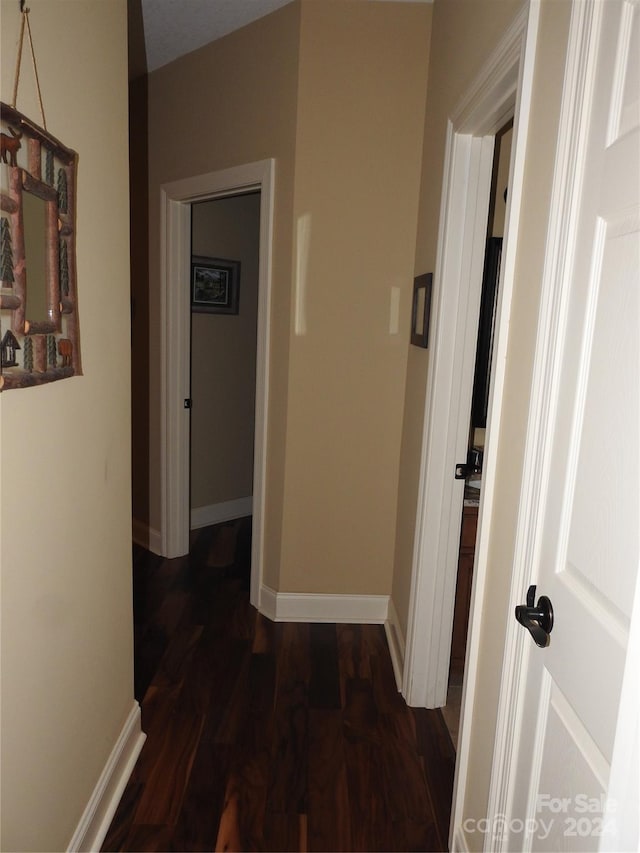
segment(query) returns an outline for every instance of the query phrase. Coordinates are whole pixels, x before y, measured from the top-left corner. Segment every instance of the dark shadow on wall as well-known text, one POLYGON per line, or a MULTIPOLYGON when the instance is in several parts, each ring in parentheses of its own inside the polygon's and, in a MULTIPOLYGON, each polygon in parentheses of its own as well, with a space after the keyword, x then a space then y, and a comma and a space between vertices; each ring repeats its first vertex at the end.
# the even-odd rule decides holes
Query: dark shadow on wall
POLYGON ((141 0, 128 0, 127 5, 128 17, 127 15, 128 31, 128 49, 129 81, 134 80, 147 73, 146 47, 145 44, 143 18, 141 0))
POLYGON ((149 256, 148 213, 148 78, 145 74, 129 82, 129 147, 130 181, 131 333, 131 401, 132 423, 132 496, 133 516, 136 520, 149 523, 149 339, 149 256))

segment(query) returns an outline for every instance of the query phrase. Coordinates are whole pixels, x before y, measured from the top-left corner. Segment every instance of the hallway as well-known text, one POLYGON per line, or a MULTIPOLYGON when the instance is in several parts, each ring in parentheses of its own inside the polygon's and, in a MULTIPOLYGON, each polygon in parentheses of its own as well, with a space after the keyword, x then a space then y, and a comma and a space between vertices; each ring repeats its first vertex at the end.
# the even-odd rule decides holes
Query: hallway
POLYGON ((272 623, 253 610, 248 601, 251 520, 244 519, 192 532, 190 556, 167 561, 134 546, 135 693, 142 706, 142 724, 147 740, 103 845, 105 851, 269 850, 274 851, 427 851, 446 850, 455 755, 440 712, 407 708, 396 687, 382 625, 272 623))

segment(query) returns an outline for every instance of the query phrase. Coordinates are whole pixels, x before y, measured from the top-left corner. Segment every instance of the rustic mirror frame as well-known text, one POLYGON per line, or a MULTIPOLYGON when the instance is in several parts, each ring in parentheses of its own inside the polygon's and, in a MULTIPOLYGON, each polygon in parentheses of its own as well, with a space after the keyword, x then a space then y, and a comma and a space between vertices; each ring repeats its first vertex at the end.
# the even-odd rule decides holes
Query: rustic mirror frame
POLYGON ((2 103, 0 109, 2 128, 2 188, 0 196, 0 214, 2 221, 0 315, 1 370, 0 390, 33 386, 81 374, 78 308, 77 304, 75 239, 77 154, 14 108, 2 103), (30 320, 26 314, 29 262, 25 252, 25 234, 23 210, 23 196, 25 191, 45 201, 45 255, 46 319, 30 320))

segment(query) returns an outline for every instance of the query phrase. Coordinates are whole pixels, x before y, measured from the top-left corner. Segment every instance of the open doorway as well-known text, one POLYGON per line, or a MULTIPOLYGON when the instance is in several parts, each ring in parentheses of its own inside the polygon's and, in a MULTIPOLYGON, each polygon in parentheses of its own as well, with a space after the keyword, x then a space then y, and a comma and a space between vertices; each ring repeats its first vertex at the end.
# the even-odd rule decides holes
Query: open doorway
POLYGON ((479 505, 481 493, 485 435, 491 377, 494 329, 506 211, 513 130, 513 118, 496 133, 493 160, 480 310, 477 331, 477 339, 466 468, 461 473, 466 480, 461 521, 449 675, 446 705, 442 710, 453 744, 457 747, 465 659, 471 597, 479 505))
POLYGON ((252 514, 253 492, 253 463, 255 432, 255 406, 260 233, 260 192, 256 191, 191 203, 191 391, 190 456, 190 530, 242 518, 252 514))
POLYGON ((260 191, 260 221, 256 357, 255 424, 253 455, 253 481, 250 601, 253 606, 260 608, 264 554, 264 521, 266 502, 266 460, 268 396, 272 247, 274 207, 275 164, 272 158, 172 182, 161 187, 161 300, 162 322, 161 361, 161 404, 164 417, 161 423, 161 527, 159 533, 162 555, 169 558, 185 555, 189 549, 190 519, 190 467, 189 462, 190 398, 190 334, 191 318, 190 291, 184 284, 191 279, 191 216, 193 203, 256 191, 260 191))

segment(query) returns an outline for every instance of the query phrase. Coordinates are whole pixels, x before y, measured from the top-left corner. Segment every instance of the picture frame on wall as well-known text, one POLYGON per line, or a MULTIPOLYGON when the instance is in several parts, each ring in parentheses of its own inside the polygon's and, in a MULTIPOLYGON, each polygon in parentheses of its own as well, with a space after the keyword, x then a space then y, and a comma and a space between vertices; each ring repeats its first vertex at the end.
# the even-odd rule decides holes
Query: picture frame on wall
POLYGON ((191 301, 192 311, 196 312, 226 314, 239 314, 240 261, 198 256, 192 256, 191 269, 191 301))
POLYGON ((427 273, 415 277, 414 282, 412 310, 411 337, 411 344, 428 349, 430 315, 433 274, 427 273))

